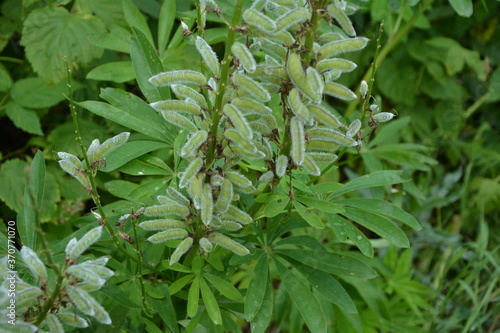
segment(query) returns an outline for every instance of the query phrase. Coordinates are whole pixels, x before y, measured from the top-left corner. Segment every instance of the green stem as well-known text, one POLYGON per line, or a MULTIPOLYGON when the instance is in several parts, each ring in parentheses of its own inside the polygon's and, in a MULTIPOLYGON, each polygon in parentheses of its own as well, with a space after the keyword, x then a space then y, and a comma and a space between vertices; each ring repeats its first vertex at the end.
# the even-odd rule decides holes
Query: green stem
POLYGON ((311 23, 313 27, 307 31, 306 36, 305 43, 304 48, 305 46, 305 51, 304 58, 305 64, 310 65, 312 56, 314 51, 312 51, 314 42, 316 35, 317 27, 319 23, 321 15, 319 11, 323 6, 323 0, 314 1, 312 12, 311 23))
MULTIPOLYGON (((381 50, 375 63, 375 68, 371 67, 369 68, 363 77, 363 80, 367 81, 371 78, 373 70, 381 64, 393 49, 409 31, 414 24, 417 20, 425 11, 429 7, 433 0, 427 0, 422 3, 418 10, 406 23, 395 35, 390 36, 388 42, 381 50)), ((353 113, 359 101, 357 98, 350 103, 345 115, 346 118, 353 113)))
POLYGON ((17 63, 22 64, 24 61, 23 60, 11 57, 0 56, 0 61, 4 61, 17 63))
POLYGON ((465 113, 465 117, 466 119, 470 117, 473 113, 477 111, 481 105, 487 101, 490 96, 490 92, 487 92, 472 105, 467 109, 465 113))
POLYGON ((207 155, 205 163, 207 167, 211 166, 215 159, 217 154, 216 148, 217 142, 217 131, 222 114, 222 106, 223 96, 229 81, 229 66, 231 62, 231 48, 234 42, 235 38, 236 27, 242 14, 242 6, 243 0, 237 0, 233 17, 228 33, 224 57, 221 63, 220 81, 218 86, 217 95, 213 111, 213 115, 207 155))

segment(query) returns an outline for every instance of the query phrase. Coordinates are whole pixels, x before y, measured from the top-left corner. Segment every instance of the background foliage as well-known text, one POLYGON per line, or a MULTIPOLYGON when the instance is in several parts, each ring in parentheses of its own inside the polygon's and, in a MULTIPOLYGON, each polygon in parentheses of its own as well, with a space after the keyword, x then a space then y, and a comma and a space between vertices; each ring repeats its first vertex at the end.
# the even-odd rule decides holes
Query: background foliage
MULTIPOLYGON (((375 244, 375 259, 368 260, 358 253, 351 254, 371 267, 379 277, 361 282, 340 278, 355 303, 330 304, 328 321, 336 324, 331 331, 425 331, 448 332, 469 331, 492 332, 498 329, 500 319, 498 275, 500 271, 498 251, 500 219, 497 207, 500 202, 499 150, 500 52, 499 1, 391 1, 374 0, 361 3, 361 9, 352 18, 358 34, 376 40, 382 19, 384 23, 373 95, 381 110, 394 110, 399 115, 390 123, 379 127, 359 154, 346 156, 338 171, 331 174, 332 181, 347 181, 370 172, 399 169, 410 181, 392 189, 391 200, 411 213, 424 227, 419 232, 406 231, 412 247, 398 250, 386 242, 375 244), (357 315, 349 310, 355 304, 357 315)), ((129 117, 140 103, 134 95, 156 100, 167 97, 168 91, 146 86, 145 80, 162 70, 187 68, 200 61, 193 45, 183 38, 180 18, 192 28, 196 14, 190 1, 173 1, 167 6, 158 1, 51 1, 48 7, 43 1, 7 0, 1 4, 0 31, 1 156, 0 177, 1 216, 4 221, 15 220, 23 208, 23 196, 28 179, 26 171, 38 149, 42 151, 47 164, 46 183, 40 218, 47 238, 55 246, 66 242, 76 229, 79 237, 89 230, 93 216, 84 215, 92 206, 89 194, 57 167, 55 151, 64 151, 80 156, 74 137, 74 127, 68 111, 66 71, 63 54, 72 69, 75 101, 103 99, 120 110, 128 106, 119 105, 118 88, 130 92, 129 117), (139 55, 150 54, 154 61, 146 61, 139 55)), ((120 172, 100 173, 97 180, 102 199, 109 212, 130 209, 126 200, 135 201, 150 188, 158 186, 157 175, 164 175, 163 186, 175 172, 166 146, 159 144, 127 149, 141 158, 120 166, 120 172), (138 186, 135 174, 139 169, 147 171, 138 186)), ((116 325, 139 331, 170 322, 169 318, 145 320, 146 326, 140 326, 139 281, 124 275, 107 284, 102 299, 116 325), (131 307, 131 317, 124 316, 123 306, 131 307), (132 290, 129 297, 121 295, 120 290, 132 290)), ((123 113, 117 113, 115 119, 103 118, 80 107, 77 112, 85 147, 96 137, 102 141, 123 131, 123 113)), ((275 299, 282 300, 272 314, 270 328, 288 332, 302 332, 304 323, 296 308, 280 287, 275 299)), ((270 290, 276 281, 276 275, 252 285, 251 272, 265 271, 260 259, 256 256, 232 276, 231 283, 241 289, 270 290)), ((350 75, 342 76, 341 82, 352 87, 362 78, 369 79, 375 43, 353 58, 359 67, 350 75)), ((210 14, 206 38, 217 53, 222 53, 228 30, 216 14, 210 14)), ((318 232, 311 234, 318 240, 324 239, 328 249, 346 251, 355 249, 341 242, 343 235, 318 232)), ((156 285, 147 291, 153 306, 162 309, 167 305, 159 300, 169 291, 156 285)), ((339 112, 349 119, 357 119, 359 107, 354 100, 350 105, 338 105, 339 112)), ((360 197, 384 197, 381 188, 359 192, 360 197)), ((145 256, 155 263, 163 259, 152 247, 145 256)), ((231 12, 231 1, 219 1, 222 12, 231 12)), ((190 297, 179 285, 179 299, 190 297)), ((163 133, 165 128, 152 128, 150 132, 163 133)), ((210 321, 203 323, 210 331, 210 321)), ((170 143, 176 144, 173 132, 170 143)), ((364 230, 367 237, 374 235, 364 230)))

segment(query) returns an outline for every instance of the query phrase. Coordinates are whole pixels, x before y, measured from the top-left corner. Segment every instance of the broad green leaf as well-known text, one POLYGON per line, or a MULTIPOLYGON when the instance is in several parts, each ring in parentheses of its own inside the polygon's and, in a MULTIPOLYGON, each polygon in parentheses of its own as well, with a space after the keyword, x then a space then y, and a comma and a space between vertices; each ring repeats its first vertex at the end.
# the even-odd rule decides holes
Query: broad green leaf
POLYGON ((125 53, 129 54, 131 49, 132 36, 131 32, 120 26, 116 25, 112 25, 109 29, 110 30, 102 33, 89 36, 89 41, 96 46, 107 49, 125 53))
POLYGON ((106 158, 106 166, 100 170, 105 172, 109 172, 114 170, 120 167, 126 163, 136 158, 154 150, 162 148, 168 148, 168 145, 159 142, 151 141, 132 141, 124 144, 112 151, 106 158))
POLYGON ((367 146, 371 148, 383 143, 389 142, 393 142, 398 139, 400 134, 404 128, 408 126, 412 118, 408 116, 397 119, 393 120, 381 127, 381 129, 378 129, 377 133, 367 146))
POLYGON ((70 13, 63 7, 44 7, 32 11, 24 22, 21 44, 25 47, 26 55, 33 68, 42 78, 51 83, 55 83, 66 77, 67 73, 64 57, 69 64, 76 63, 85 64, 102 55, 103 49, 92 45, 87 39, 89 35, 101 33, 106 30, 101 20, 91 15, 80 13, 70 13))
POLYGON ((131 0, 122 0, 123 10, 125 17, 125 19, 129 26, 134 29, 139 29, 147 38, 148 42, 152 45, 154 45, 153 38, 145 17, 131 0))
POLYGON ((315 213, 308 209, 298 201, 294 201, 293 203, 298 213, 308 224, 317 229, 322 229, 324 228, 324 224, 321 220, 315 213))
POLYGON ((200 287, 203 301, 206 309, 213 323, 217 325, 222 325, 222 319, 218 302, 204 278, 200 278, 200 287))
POLYGON ((449 0, 450 3, 453 8, 457 14, 461 15, 459 16, 470 17, 473 13, 473 5, 471 0, 449 0))
POLYGON ((98 115, 131 129, 150 136, 163 142, 168 142, 169 137, 164 131, 169 129, 164 125, 165 123, 160 117, 157 122, 151 122, 143 117, 142 118, 140 112, 137 115, 128 113, 124 110, 115 107, 106 103, 94 101, 86 101, 76 104, 98 115))
POLYGON ((409 240, 401 229, 385 217, 366 211, 346 207, 346 212, 342 213, 344 216, 369 229, 398 247, 409 247, 409 240))
POLYGON ((239 291, 229 282, 217 276, 210 274, 206 273, 202 276, 211 284, 224 296, 231 300, 233 300, 238 302, 242 301, 243 298, 239 291))
POLYGON ((429 151, 428 148, 420 145, 410 144, 387 144, 372 149, 364 154, 373 154, 379 158, 384 159, 395 164, 423 171, 429 171, 430 169, 429 165, 437 165, 437 161, 427 156, 428 154, 423 154, 419 151, 429 151))
POLYGON ((319 210, 324 212, 333 213, 331 214, 341 213, 345 210, 340 206, 334 203, 324 200, 316 199, 308 197, 297 197, 297 200, 309 208, 311 208, 319 210))
POLYGON ((93 69, 87 74, 86 78, 92 80, 110 81, 115 82, 121 83, 129 81, 135 79, 135 75, 131 61, 121 61, 119 62, 110 62, 99 66, 93 69))
POLYGON ((18 104, 14 101, 9 101, 6 106, 6 112, 7 116, 11 119, 15 126, 29 133, 39 135, 43 135, 39 118, 35 111, 23 107, 18 104))
POLYGON ((343 186, 343 185, 339 183, 327 182, 326 183, 322 183, 313 185, 311 187, 313 194, 319 195, 324 194, 330 193, 338 189, 343 186))
POLYGON ((41 108, 47 108, 55 105, 64 100, 64 95, 68 90, 66 82, 61 82, 54 86, 51 86, 44 81, 41 77, 34 77, 19 80, 14 83, 10 92, 10 95, 16 103, 23 107, 36 109, 41 108))
MULTIPOLYGON (((169 179, 161 178, 163 179, 156 179, 152 181, 147 182, 140 185, 129 193, 129 196, 134 199, 142 199, 150 196, 151 195, 159 193, 160 191, 164 191, 167 187, 169 179)), ((170 266, 165 266, 168 267, 170 266)))
POLYGON ((295 305, 299 310, 307 326, 312 333, 322 333, 327 332, 327 322, 323 311, 318 301, 314 295, 304 283, 298 278, 294 272, 288 269, 280 262, 276 259, 273 258, 276 267, 285 288, 293 300, 295 305))
POLYGON ((325 214, 325 216, 335 234, 336 237, 342 242, 346 242, 347 240, 347 234, 345 231, 345 224, 349 223, 351 223, 339 215, 337 214, 325 214))
POLYGON ((198 312, 200 293, 200 277, 196 276, 191 285, 190 290, 189 288, 187 307, 187 316, 192 318, 192 317, 196 316, 197 312, 198 312))
POLYGON ((246 321, 252 321, 256 315, 263 304, 264 299, 266 291, 266 287, 268 284, 269 269, 267 255, 260 256, 260 258, 255 267, 253 271, 255 275, 250 282, 249 286, 247 290, 244 310, 246 321))
POLYGON ((320 250, 307 250, 303 249, 299 250, 293 249, 280 249, 275 251, 280 254, 298 261, 308 266, 331 274, 348 277, 369 279, 378 276, 373 269, 356 259, 343 255, 343 256, 320 250))
POLYGON ((119 171, 132 175, 140 176, 149 175, 154 175, 169 176, 173 174, 173 171, 160 159, 154 156, 150 155, 144 155, 130 161, 118 168, 119 171))
POLYGON ((254 333, 265 333, 267 328, 268 328, 273 314, 273 309, 274 305, 273 300, 273 292, 272 281, 268 278, 268 282, 265 286, 265 292, 261 307, 260 308, 257 313, 254 317, 250 322, 251 332, 254 333))
POLYGON ((129 181, 119 180, 114 180, 104 183, 104 185, 105 189, 113 195, 119 198, 121 198, 132 201, 133 200, 129 195, 131 192, 139 186, 135 183, 129 181))
POLYGON ((109 27, 116 24, 121 26, 126 27, 127 25, 124 19, 124 15, 122 7, 121 0, 109 0, 105 1, 97 0, 77 0, 73 6, 73 11, 79 10, 87 14, 94 15, 103 21, 106 27, 109 27))
POLYGON ((9 73, 2 63, 0 63, 0 92, 4 92, 8 91, 11 87, 13 83, 12 79, 9 73))
POLYGON ((294 260, 290 259, 289 261, 307 280, 314 288, 318 290, 319 294, 332 303, 341 307, 350 313, 356 313, 358 312, 354 303, 349 294, 339 282, 330 274, 317 270, 313 270, 294 260))
POLYGON ((160 11, 160 14, 158 24, 158 48, 160 51, 160 55, 162 55, 166 49, 167 45, 169 41, 175 19, 175 15, 171 14, 176 12, 176 1, 164 1, 160 11))
POLYGON ((354 190, 380 186, 390 185, 405 182, 400 176, 402 172, 400 171, 384 170, 382 171, 377 171, 357 178, 347 183, 342 187, 330 194, 331 197, 336 197, 354 190))
POLYGON ((160 60, 156 51, 146 37, 143 32, 133 27, 133 35, 131 47, 131 57, 136 77, 137 82, 143 94, 150 103, 170 99, 170 93, 168 87, 158 87, 151 84, 148 80, 151 77, 164 71, 160 60))
POLYGON ((414 216, 408 213, 402 209, 393 204, 383 200, 376 199, 354 198, 345 199, 334 201, 339 204, 344 205, 355 207, 362 210, 370 211, 374 213, 380 214, 403 223, 408 226, 415 230, 420 230, 421 226, 414 216))
POLYGON ((189 274, 180 278, 175 281, 169 286, 170 294, 173 295, 180 291, 183 288, 196 276, 193 274, 189 274))
POLYGON ((362 253, 368 257, 372 258, 374 254, 373 246, 368 238, 357 228, 353 224, 342 217, 336 214, 326 214, 327 219, 335 233, 335 234, 340 241, 345 242, 347 241, 347 237, 357 246, 362 253))
POLYGON ((289 196, 283 195, 276 195, 275 197, 274 195, 272 200, 268 202, 264 209, 264 216, 269 217, 273 217, 283 212, 283 211, 287 206, 290 200, 289 196))
POLYGON ((108 283, 105 288, 100 289, 100 291, 119 304, 123 305, 127 308, 140 308, 141 306, 133 299, 128 296, 128 287, 131 286, 124 287, 124 285, 121 285, 121 288, 111 283, 108 283))
POLYGON ((11 159, 2 164, 0 170, 0 182, 3 186, 0 186, 0 199, 5 202, 8 207, 14 211, 18 212, 22 209, 23 200, 24 186, 26 182, 26 178, 25 171, 27 167, 27 163, 18 159, 11 159))
POLYGON ((164 284, 159 284, 158 287, 159 291, 166 297, 161 300, 154 299, 150 299, 151 304, 153 305, 159 315, 162 319, 168 329, 169 332, 178 333, 179 329, 178 320, 176 316, 175 310, 168 287, 164 284))

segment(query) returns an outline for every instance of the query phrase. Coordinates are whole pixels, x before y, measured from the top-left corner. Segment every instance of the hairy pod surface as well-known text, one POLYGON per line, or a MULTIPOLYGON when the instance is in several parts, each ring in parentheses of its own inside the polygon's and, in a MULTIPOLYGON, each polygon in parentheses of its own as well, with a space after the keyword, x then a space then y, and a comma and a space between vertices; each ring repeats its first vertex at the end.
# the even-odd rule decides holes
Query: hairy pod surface
POLYGON ((175 112, 188 113, 197 116, 201 115, 201 109, 199 105, 188 101, 172 100, 165 101, 161 101, 152 103, 149 105, 154 109, 159 112, 165 111, 170 112, 175 112))
POLYGON ((330 112, 319 105, 312 104, 308 104, 307 107, 310 112, 317 122, 324 125, 334 128, 338 128, 341 124, 337 117, 330 112))
POLYGON ((307 155, 311 157, 316 163, 322 164, 328 164, 332 163, 337 160, 338 156, 337 155, 325 152, 308 152, 307 155))
POLYGON ((205 143, 205 142, 208 138, 208 132, 204 130, 200 130, 191 134, 191 135, 185 144, 182 148, 180 154, 180 156, 185 158, 187 157, 196 155, 197 152, 201 145, 205 143))
POLYGON ((246 112, 264 115, 265 114, 270 114, 272 113, 272 109, 271 109, 260 102, 255 101, 247 98, 234 98, 231 102, 232 104, 241 110, 246 112))
POLYGON ((203 166, 203 161, 202 159, 198 157, 191 161, 187 167, 186 168, 182 176, 179 180, 179 186, 180 188, 184 188, 188 186, 189 182, 197 175, 203 166))
POLYGON ((189 200, 181 193, 174 188, 170 186, 166 188, 166 191, 168 196, 170 196, 170 198, 176 201, 180 204, 185 206, 189 206, 189 200))
POLYGON ((151 231, 155 231, 169 229, 185 229, 185 226, 186 227, 184 223, 180 221, 172 219, 156 219, 154 220, 149 220, 139 223, 139 227, 140 227, 145 230, 151 231))
POLYGON ((326 82, 324 86, 324 93, 342 100, 349 101, 353 100, 357 98, 357 95, 352 91, 348 88, 340 84, 331 82, 326 82))
POLYGON ((179 205, 156 205, 154 206, 150 206, 145 208, 144 215, 146 216, 153 217, 157 217, 169 215, 173 215, 183 217, 187 217, 185 216, 189 215, 189 211, 188 207, 183 206, 179 205))
POLYGON ((208 43, 201 37, 197 35, 195 44, 197 49, 199 53, 202 57, 205 63, 212 73, 215 76, 219 75, 220 69, 220 65, 217 56, 208 43))
POLYGON ((153 235, 146 239, 149 241, 156 244, 165 242, 170 240, 181 239, 188 237, 188 232, 184 229, 171 229, 163 231, 157 233, 153 235))
POLYGON ((274 21, 266 15, 254 9, 250 8, 250 9, 244 11, 242 16, 244 21, 248 24, 253 26, 262 31, 267 32, 272 32, 276 31, 276 25, 274 21))
POLYGON ((176 248, 170 259, 169 265, 171 266, 179 261, 180 259, 191 247, 193 245, 194 239, 190 237, 186 237, 183 241, 182 240, 176 248))
POLYGON ((213 214, 213 198, 212 189, 210 184, 205 183, 203 186, 203 193, 201 199, 201 218, 202 222, 206 225, 208 225, 211 223, 213 214))
POLYGON ((264 102, 270 101, 271 97, 268 91, 260 84, 246 75, 242 74, 234 74, 232 77, 232 82, 239 88, 243 89, 254 97, 264 102))
POLYGON ((288 55, 287 66, 287 71, 289 76, 296 87, 306 96, 313 101, 321 100, 321 93, 312 90, 310 85, 309 85, 307 76, 302 66, 300 55, 296 53, 292 53, 288 55))
POLYGON ((374 120, 380 123, 382 123, 390 121, 394 116, 394 114, 387 112, 380 112, 382 113, 375 114, 373 117, 374 120))
POLYGON ((257 152, 257 148, 253 145, 252 141, 250 141, 238 131, 234 129, 226 129, 224 133, 224 137, 233 143, 239 146, 251 154, 257 152))
POLYGON ((190 132, 193 132, 198 130, 198 128, 191 120, 184 116, 180 114, 173 112, 162 111, 161 114, 165 120, 169 123, 187 130, 190 132))
POLYGON ((312 125, 313 119, 311 115, 311 114, 307 108, 302 102, 299 91, 297 88, 293 88, 289 93, 288 99, 288 103, 293 113, 305 123, 309 125, 312 125))
POLYGON ((226 213, 221 216, 222 220, 228 220, 237 222, 244 225, 247 225, 253 222, 252 218, 249 214, 238 208, 236 206, 230 205, 227 210, 226 213))
POLYGON ((276 23, 276 30, 278 31, 290 28, 291 27, 296 24, 304 22, 310 19, 311 15, 310 11, 303 7, 301 8, 296 8, 289 11, 277 18, 276 23))
POLYGON ((236 242, 230 238, 222 234, 214 232, 208 236, 208 238, 212 243, 220 246, 238 255, 242 256, 246 255, 250 253, 248 249, 239 243, 236 242))
POLYGON ((348 36, 352 37, 356 36, 356 32, 350 19, 343 10, 339 8, 334 4, 331 4, 327 6, 327 7, 328 14, 336 21, 348 36))
POLYGON ((307 154, 306 154, 302 167, 310 174, 314 176, 319 176, 321 175, 321 171, 312 157, 307 154))
POLYGON ((346 133, 346 136, 351 138, 353 137, 358 133, 361 128, 362 124, 360 120, 359 119, 355 119, 350 125, 346 133))
POLYGON ((318 57, 319 60, 330 58, 341 54, 360 50, 364 48, 368 43, 368 39, 363 37, 357 37, 353 38, 343 39, 339 40, 330 42, 322 46, 319 50, 320 55, 318 57))
POLYGON ((157 86, 170 86, 174 84, 192 84, 200 86, 203 86, 207 84, 207 80, 203 74, 199 72, 191 70, 179 70, 177 71, 173 71, 161 73, 154 76, 149 79, 150 83, 157 86))
POLYGON ((304 127, 302 121, 297 117, 293 117, 290 122, 290 128, 291 142, 292 142, 290 155, 294 163, 299 166, 304 162, 305 156, 305 142, 304 127))
POLYGON ((233 185, 235 188, 244 193, 248 193, 249 194, 253 193, 256 189, 255 188, 250 180, 240 173, 235 171, 226 171, 225 174, 225 178, 229 180, 233 185))
POLYGON ((207 108, 208 106, 205 97, 201 94, 192 88, 182 84, 172 84, 171 88, 175 96, 179 99, 183 99, 185 100, 189 98, 196 102, 199 106, 203 108, 207 108))
POLYGON ((240 61, 240 63, 247 72, 251 73, 255 72, 257 65, 255 60, 252 54, 245 44, 238 42, 236 42, 232 45, 231 50, 232 54, 240 61))
POLYGON ((349 147, 357 145, 357 142, 353 139, 333 129, 327 128, 316 127, 311 129, 306 132, 309 139, 314 140, 320 140, 325 141, 332 142, 340 146, 349 147))
POLYGON ((316 68, 321 73, 329 71, 334 71, 332 70, 343 72, 350 72, 357 68, 357 64, 351 61, 345 59, 339 58, 331 58, 333 59, 328 59, 322 60, 317 63, 316 68))
POLYGON ((275 167, 276 174, 279 178, 283 177, 285 175, 288 165, 288 157, 285 155, 279 155, 276 160, 276 169, 275 167))
POLYGON ((223 108, 223 112, 229 119, 233 125, 246 139, 251 140, 253 135, 252 129, 251 128, 244 116, 237 107, 232 104, 226 104, 223 108))
POLYGON ((233 187, 232 182, 227 179, 224 178, 222 185, 221 183, 219 194, 216 202, 215 205, 216 210, 220 213, 225 213, 227 210, 231 202, 233 195, 233 187))

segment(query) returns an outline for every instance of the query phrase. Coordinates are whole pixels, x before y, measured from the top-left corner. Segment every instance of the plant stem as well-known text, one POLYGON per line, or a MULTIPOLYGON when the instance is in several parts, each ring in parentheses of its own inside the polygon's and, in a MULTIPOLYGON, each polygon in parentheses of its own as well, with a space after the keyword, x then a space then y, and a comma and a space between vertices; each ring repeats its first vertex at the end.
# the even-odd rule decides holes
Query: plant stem
POLYGON ((304 47, 306 52, 305 51, 304 58, 305 64, 309 66, 310 64, 313 53, 312 49, 316 35, 317 27, 319 24, 321 14, 317 11, 323 7, 323 0, 312 0, 313 4, 311 21, 312 27, 307 31, 306 36, 304 47))

